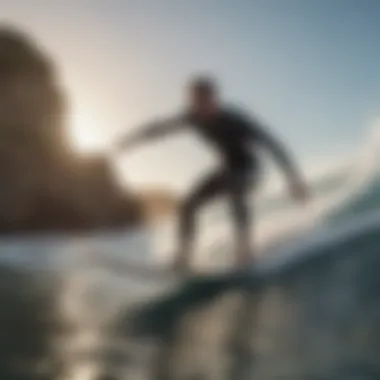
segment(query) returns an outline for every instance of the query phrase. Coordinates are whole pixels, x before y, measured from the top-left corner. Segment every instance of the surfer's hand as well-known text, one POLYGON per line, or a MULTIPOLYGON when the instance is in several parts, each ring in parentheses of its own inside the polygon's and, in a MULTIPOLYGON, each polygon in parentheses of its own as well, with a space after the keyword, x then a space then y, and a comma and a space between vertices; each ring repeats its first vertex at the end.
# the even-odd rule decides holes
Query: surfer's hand
POLYGON ((306 202, 309 200, 310 196, 307 186, 301 181, 297 180, 298 181, 293 181, 291 185, 291 196, 297 201, 302 202, 306 202))

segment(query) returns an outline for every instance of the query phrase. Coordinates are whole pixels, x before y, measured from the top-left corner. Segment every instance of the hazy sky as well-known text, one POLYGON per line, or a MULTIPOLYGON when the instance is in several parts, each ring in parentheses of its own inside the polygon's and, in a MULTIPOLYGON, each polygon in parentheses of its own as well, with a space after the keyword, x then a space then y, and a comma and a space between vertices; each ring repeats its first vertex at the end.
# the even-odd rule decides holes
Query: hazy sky
MULTIPOLYGON (((183 102, 182 86, 189 74, 206 70, 215 73, 222 82, 226 98, 245 106, 265 118, 275 131, 280 134, 300 158, 310 160, 355 148, 373 119, 379 116, 380 94, 380 0, 64 0, 0 0, 0 15, 5 20, 26 28, 48 49, 62 69, 63 80, 68 89, 77 119, 75 134, 88 147, 105 145, 110 138, 121 131, 153 117, 174 112, 183 102)), ((130 179, 137 183, 159 183, 182 188, 198 173, 211 163, 211 157, 194 138, 184 136, 172 139, 135 153, 124 163, 130 179)))

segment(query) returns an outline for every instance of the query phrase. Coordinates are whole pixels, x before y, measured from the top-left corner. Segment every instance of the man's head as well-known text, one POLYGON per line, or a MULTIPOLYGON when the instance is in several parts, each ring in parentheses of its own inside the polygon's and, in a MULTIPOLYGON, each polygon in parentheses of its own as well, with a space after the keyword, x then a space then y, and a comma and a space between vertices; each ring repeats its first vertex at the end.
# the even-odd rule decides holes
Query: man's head
POLYGON ((214 114, 218 111, 219 105, 219 95, 218 86, 215 80, 209 77, 204 76, 198 77, 192 79, 189 84, 189 95, 190 109, 198 115, 202 117, 210 116, 214 114))

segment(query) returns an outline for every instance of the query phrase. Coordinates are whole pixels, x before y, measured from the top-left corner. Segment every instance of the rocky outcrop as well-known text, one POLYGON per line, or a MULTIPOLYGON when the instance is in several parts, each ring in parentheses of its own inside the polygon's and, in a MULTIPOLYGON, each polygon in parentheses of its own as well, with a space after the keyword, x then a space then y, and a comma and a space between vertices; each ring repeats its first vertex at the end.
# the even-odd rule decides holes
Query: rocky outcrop
POLYGON ((113 175, 111 166, 106 157, 86 158, 79 157, 71 150, 67 135, 67 98, 59 82, 59 76, 53 62, 37 44, 27 36, 11 28, 1 28, 0 33, 0 177, 1 181, 0 194, 0 233, 7 233, 55 231, 66 231, 136 225, 141 219, 139 201, 130 194, 124 192, 119 188, 113 175))

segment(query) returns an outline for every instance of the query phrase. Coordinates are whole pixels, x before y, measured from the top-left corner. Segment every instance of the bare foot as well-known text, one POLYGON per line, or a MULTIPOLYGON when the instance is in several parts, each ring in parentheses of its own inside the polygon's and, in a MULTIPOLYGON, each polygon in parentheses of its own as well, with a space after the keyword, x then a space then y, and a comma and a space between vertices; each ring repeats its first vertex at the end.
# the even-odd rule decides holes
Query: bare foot
POLYGON ((249 267, 253 264, 254 258, 251 249, 241 249, 237 251, 235 258, 235 264, 238 269, 243 269, 249 267))
POLYGON ((190 273, 190 269, 187 260, 180 259, 176 259, 173 263, 171 267, 172 271, 177 274, 182 275, 189 275, 190 273))

